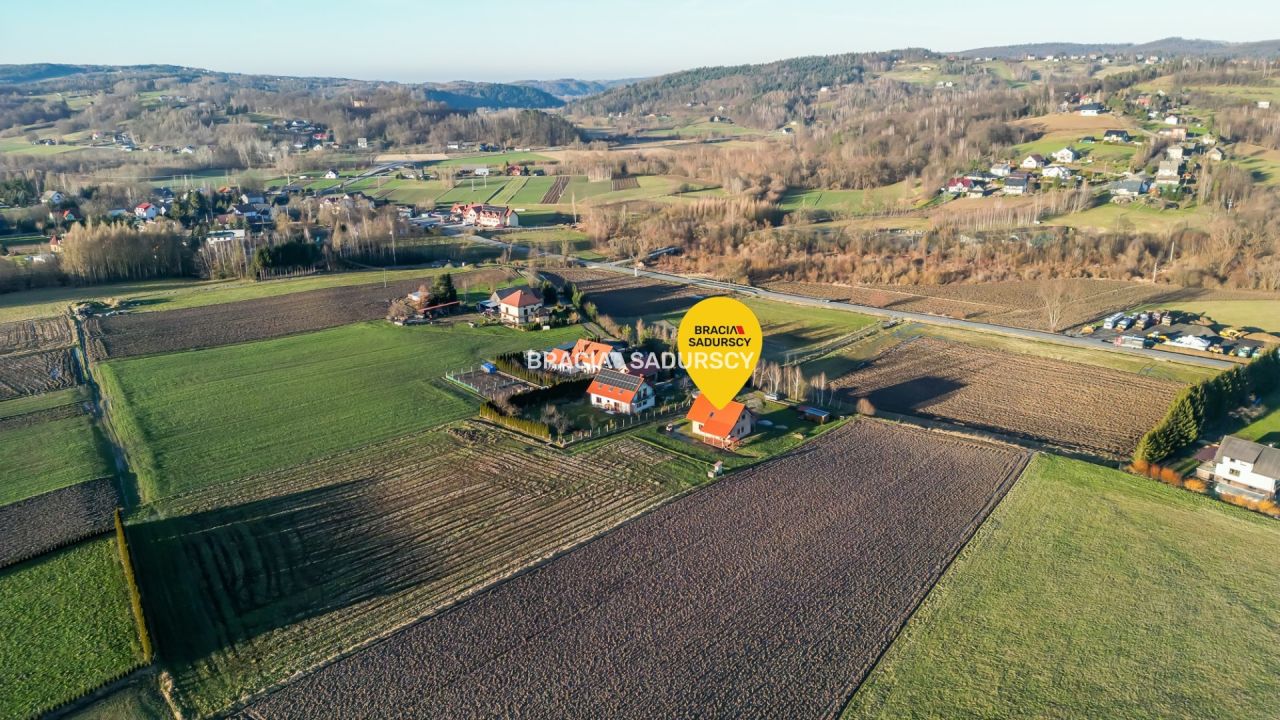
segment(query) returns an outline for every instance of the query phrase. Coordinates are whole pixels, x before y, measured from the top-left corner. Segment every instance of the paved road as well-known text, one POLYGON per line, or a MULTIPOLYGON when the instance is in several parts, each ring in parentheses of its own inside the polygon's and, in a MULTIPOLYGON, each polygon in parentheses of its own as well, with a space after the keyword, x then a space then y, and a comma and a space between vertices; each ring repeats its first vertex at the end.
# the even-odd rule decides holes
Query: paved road
MULTIPOLYGON (((1100 341, 1035 330, 1009 327, 967 320, 860 305, 841 301, 834 302, 791 293, 785 293, 720 281, 649 270, 622 267, 615 263, 592 262, 569 258, 590 268, 604 270, 678 284, 688 285, 721 292, 738 293, 776 301, 868 315, 872 316, 1023 338, 1037 341, 1137 356, 1157 361, 1182 363, 1217 369, 1228 369, 1238 365, 1228 360, 1170 353, 1152 349, 1124 348, 1100 341)), ((516 245, 480 235, 471 235, 474 241, 505 248, 518 248, 532 255, 556 259, 565 259, 561 254, 523 245, 516 245)))

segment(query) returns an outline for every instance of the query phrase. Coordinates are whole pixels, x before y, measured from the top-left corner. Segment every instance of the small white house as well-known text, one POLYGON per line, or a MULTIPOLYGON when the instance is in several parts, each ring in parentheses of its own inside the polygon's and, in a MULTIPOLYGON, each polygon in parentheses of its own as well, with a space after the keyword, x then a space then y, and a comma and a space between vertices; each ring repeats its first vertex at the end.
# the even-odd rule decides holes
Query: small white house
POLYGON ((1059 165, 1050 165, 1042 170, 1042 176, 1046 178, 1053 178, 1061 180, 1069 180, 1072 176, 1071 171, 1066 167, 1059 165))
POLYGON ((498 308, 499 319, 505 324, 514 325, 525 325, 535 322, 543 306, 542 298, 532 290, 527 287, 514 287, 496 291, 490 298, 490 303, 498 308))
POLYGON ((1217 493, 1239 495, 1257 499, 1274 499, 1280 479, 1280 449, 1232 436, 1226 436, 1215 454, 1213 472, 1217 493))
POLYGON ((137 205, 134 210, 135 216, 141 219, 148 220, 154 220, 158 213, 158 207, 148 202, 144 202, 137 205))
POLYGON ((1053 158, 1056 162, 1063 163, 1070 163, 1075 162, 1079 157, 1079 155, 1073 148, 1065 147, 1051 154, 1053 158))
POLYGON ((55 190, 47 190, 41 196, 41 202, 50 205, 60 205, 66 200, 65 196, 61 191, 55 190))
POLYGON ((1025 170, 1033 170, 1043 168, 1046 162, 1041 154, 1030 154, 1021 162, 1020 167, 1025 170))
POLYGON ((1008 163, 995 163, 990 168, 990 173, 997 177, 1008 177, 1013 171, 1013 167, 1008 163))
POLYGON ((328 169, 324 176, 325 179, 339 179, 339 173, 334 169, 328 169))

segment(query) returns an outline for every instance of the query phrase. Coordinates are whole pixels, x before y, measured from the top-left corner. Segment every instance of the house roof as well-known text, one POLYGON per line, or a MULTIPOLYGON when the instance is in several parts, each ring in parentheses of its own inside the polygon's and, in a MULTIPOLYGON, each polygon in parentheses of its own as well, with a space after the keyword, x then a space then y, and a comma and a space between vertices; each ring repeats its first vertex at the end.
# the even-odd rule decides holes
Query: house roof
POLYGON ((728 439, 733 428, 745 412, 750 412, 745 405, 736 401, 731 401, 723 408, 717 409, 707 398, 705 394, 701 394, 694 401, 686 417, 691 421, 701 423, 701 432, 722 439, 728 439))
POLYGON ((597 395, 608 399, 626 403, 633 402, 638 391, 646 384, 643 377, 608 369, 602 369, 587 389, 590 395, 597 395))
POLYGON ((1280 448, 1272 447, 1233 436, 1226 436, 1219 447, 1214 462, 1220 462, 1224 457, 1242 461, 1253 465, 1253 472, 1266 477, 1280 479, 1280 448))
POLYGON ((517 307, 524 307, 542 304, 542 298, 533 291, 527 287, 514 287, 500 290, 496 293, 500 304, 517 307))

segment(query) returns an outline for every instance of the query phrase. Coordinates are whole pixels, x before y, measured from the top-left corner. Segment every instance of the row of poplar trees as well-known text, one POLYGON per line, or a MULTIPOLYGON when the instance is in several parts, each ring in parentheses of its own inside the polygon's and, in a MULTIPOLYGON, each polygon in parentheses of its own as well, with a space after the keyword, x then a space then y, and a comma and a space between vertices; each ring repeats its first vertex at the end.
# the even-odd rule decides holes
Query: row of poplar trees
POLYGON ((1188 387, 1175 399, 1164 418, 1142 438, 1134 454, 1134 460, 1150 463, 1160 462, 1193 442, 1209 427, 1225 418, 1229 412, 1246 404, 1251 394, 1266 395, 1280 385, 1280 348, 1273 348, 1257 356, 1250 364, 1236 367, 1188 387))

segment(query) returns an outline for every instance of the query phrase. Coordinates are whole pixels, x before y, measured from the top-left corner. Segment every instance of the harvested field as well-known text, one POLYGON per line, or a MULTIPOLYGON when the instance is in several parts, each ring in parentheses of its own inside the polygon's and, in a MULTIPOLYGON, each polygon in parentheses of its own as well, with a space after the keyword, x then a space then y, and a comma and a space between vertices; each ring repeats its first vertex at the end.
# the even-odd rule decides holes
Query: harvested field
MULTIPOLYGON (((385 288, 380 284, 329 288, 273 297, 161 312, 122 315, 104 318, 93 318, 86 322, 90 351, 97 360, 182 351, 272 338, 382 318, 392 300, 416 289, 427 280, 401 280, 385 288)), ((468 283, 475 285, 508 279, 509 272, 500 268, 466 274, 468 283)))
POLYGON ((626 437, 575 454, 532 448, 503 434, 466 423, 447 430, 419 433, 296 468, 246 478, 152 505, 127 525, 157 649, 177 683, 175 694, 187 717, 208 716, 247 696, 427 614, 479 588, 613 526, 696 481, 704 466, 626 437))
POLYGON ((74 344, 74 336, 69 318, 61 316, 6 323, 0 323, 0 355, 38 350, 43 350, 68 346, 74 344))
POLYGON ((620 191, 641 188, 637 177, 631 176, 633 177, 618 178, 612 179, 612 191, 620 191))
POLYGON ((568 176, 558 176, 555 180, 551 187, 549 188, 541 199, 540 204, 555 204, 559 202, 560 198, 564 191, 568 186, 571 178, 568 176))
POLYGON ((111 478, 101 478, 50 492, 15 503, 0 507, 0 568, 46 553, 84 538, 110 531, 113 526, 113 513, 118 501, 114 483, 111 478))
POLYGON ((559 269, 542 273, 558 284, 567 281, 572 282, 581 290, 590 296, 589 300, 597 305, 600 312, 617 319, 642 316, 652 318, 685 311, 708 293, 706 290, 661 282, 646 278, 638 278, 603 270, 579 269, 559 269))
POLYGON ((1117 311, 1131 309, 1145 304, 1171 302, 1178 298, 1199 294, 1205 291, 1122 281, 1078 278, 1065 281, 1056 321, 1048 309, 1047 286, 1044 281, 1018 281, 932 286, 888 285, 843 285, 786 281, 766 284, 769 289, 890 309, 981 321, 995 324, 1048 331, 1057 331, 1087 323, 1117 311))
POLYGON ((878 410, 944 420, 1105 456, 1129 456, 1139 440, 1163 415, 1182 384, 1095 366, 1083 365, 1027 355, 1012 354, 924 337, 894 346, 871 361, 866 367, 836 379, 832 384, 839 398, 851 405, 859 398, 868 398, 878 410))
POLYGON ((1026 455, 1006 447, 977 444, 913 429, 863 420, 847 425, 798 450, 663 507, 533 571, 521 574, 449 611, 415 625, 265 697, 250 708, 254 718, 350 718, 374 716, 555 718, 814 717, 835 715, 945 567, 1023 467, 1026 455))
POLYGON ((50 392, 74 386, 80 383, 74 357, 70 347, 24 354, 0 356, 0 401, 23 396, 50 392))

